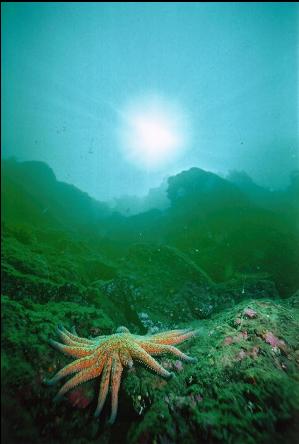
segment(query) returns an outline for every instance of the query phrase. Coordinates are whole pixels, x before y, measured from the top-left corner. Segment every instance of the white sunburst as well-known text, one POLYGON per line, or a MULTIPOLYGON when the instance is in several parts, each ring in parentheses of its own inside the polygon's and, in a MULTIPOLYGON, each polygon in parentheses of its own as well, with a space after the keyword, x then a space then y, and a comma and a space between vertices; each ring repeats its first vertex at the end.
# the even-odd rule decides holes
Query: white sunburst
POLYGON ((180 109, 178 105, 156 96, 151 96, 137 99, 125 107, 121 113, 120 140, 120 144, 125 157, 130 162, 139 168, 151 170, 160 169, 173 162, 179 158, 187 147, 190 131, 187 122, 186 114, 180 109))

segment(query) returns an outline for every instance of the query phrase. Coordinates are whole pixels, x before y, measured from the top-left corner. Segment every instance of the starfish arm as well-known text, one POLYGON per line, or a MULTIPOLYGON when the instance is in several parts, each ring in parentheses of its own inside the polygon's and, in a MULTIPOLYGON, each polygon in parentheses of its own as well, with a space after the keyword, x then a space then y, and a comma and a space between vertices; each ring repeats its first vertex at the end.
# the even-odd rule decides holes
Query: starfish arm
POLYGON ((69 332, 60 330, 61 329, 57 328, 57 331, 60 337, 64 344, 72 346, 82 347, 83 346, 93 346, 96 344, 100 344, 107 337, 105 336, 100 336, 93 338, 88 339, 79 337, 75 339, 71 339, 76 336, 70 334, 69 332))
POLYGON ((125 350, 121 350, 119 354, 120 358, 120 360, 123 366, 127 367, 132 368, 133 364, 133 360, 128 350, 124 349, 125 350))
POLYGON ((123 371, 123 367, 121 363, 120 359, 118 355, 116 355, 113 359, 111 374, 111 403, 112 401, 111 408, 111 415, 109 421, 110 424, 113 424, 115 420, 117 414, 118 404, 118 394, 121 381, 121 376, 123 371))
POLYGON ((75 373, 82 370, 83 369, 93 366, 97 360, 98 359, 94 356, 88 356, 77 360, 71 363, 63 368, 51 379, 47 381, 48 386, 49 385, 53 385, 57 383, 58 381, 67 376, 70 374, 75 373))
POLYGON ((92 344, 92 340, 90 339, 80 337, 68 331, 68 330, 61 326, 58 327, 58 332, 62 340, 64 340, 65 344, 66 337, 70 338, 68 339, 74 341, 77 345, 82 344, 87 345, 92 344))
POLYGON ((156 334, 150 335, 147 337, 151 340, 154 340, 166 337, 178 336, 184 334, 185 334, 191 330, 189 329, 174 329, 176 330, 171 330, 163 332, 156 333, 156 334))
POLYGON ((150 341, 159 344, 170 345, 174 345, 179 344, 190 338, 195 336, 198 333, 195 331, 190 331, 176 336, 174 335, 170 336, 164 335, 166 336, 158 338, 156 339, 150 341))
POLYGON ((92 354, 95 350, 95 348, 91 346, 92 347, 84 346, 70 346, 64 345, 56 341, 50 339, 49 343, 55 348, 64 353, 72 356, 78 358, 84 357, 92 354))
POLYGON ((92 342, 80 342, 71 338, 70 336, 63 331, 58 328, 57 327, 57 332, 60 338, 60 339, 65 345, 81 347, 87 345, 92 345, 92 342))
POLYGON ((101 371, 102 371, 102 367, 94 366, 90 367, 90 368, 83 370, 78 373, 63 385, 61 389, 59 391, 55 398, 55 401, 59 400, 62 396, 70 390, 78 385, 83 383, 100 375, 101 371))
POLYGON ((135 359, 148 367, 161 376, 166 377, 164 378, 169 378, 173 375, 165 369, 153 358, 141 347, 137 344, 132 345, 134 346, 130 346, 130 353, 133 359, 135 359))
POLYGON ((144 343, 145 341, 149 342, 162 343, 162 341, 168 340, 172 340, 172 338, 185 334, 189 331, 191 330, 174 330, 162 332, 152 335, 145 335, 147 336, 139 335, 134 335, 135 340, 139 343, 140 342, 144 343))
POLYGON ((97 407, 94 416, 97 417, 99 416, 105 403, 109 387, 110 377, 111 367, 112 363, 112 359, 110 356, 105 363, 103 370, 101 381, 97 407))
POLYGON ((88 339, 92 342, 91 343, 97 342, 98 343, 102 342, 109 337, 106 335, 100 335, 102 336, 98 336, 93 338, 88 339))
POLYGON ((146 343, 142 344, 142 348, 151 355, 171 354, 175 356, 184 361, 190 362, 194 362, 197 360, 194 358, 190 357, 175 347, 170 345, 159 344, 153 343, 146 343))

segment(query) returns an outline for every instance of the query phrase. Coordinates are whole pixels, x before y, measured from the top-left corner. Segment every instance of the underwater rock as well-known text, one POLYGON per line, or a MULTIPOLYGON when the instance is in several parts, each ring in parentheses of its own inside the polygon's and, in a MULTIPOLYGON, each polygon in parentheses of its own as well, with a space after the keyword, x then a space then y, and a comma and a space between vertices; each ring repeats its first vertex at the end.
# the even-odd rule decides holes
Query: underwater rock
POLYGON ((219 208, 226 207, 231 207, 232 203, 237 204, 243 204, 247 203, 247 198, 235 185, 213 173, 203 170, 199 168, 193 167, 174 176, 169 177, 167 195, 173 205, 196 206, 200 205, 203 211, 211 211, 211 208, 217 207, 219 208))
POLYGON ((175 249, 165 246, 158 246, 147 244, 140 244, 131 248, 128 256, 124 259, 120 276, 103 285, 102 291, 109 296, 114 303, 120 304, 123 311, 127 313, 128 319, 143 325, 145 330, 156 327, 160 329, 196 318, 197 309, 200 315, 200 309, 206 310, 206 302, 201 306, 201 300, 208 298, 210 292, 214 285, 209 277, 187 257, 175 249), (143 313, 136 320, 136 313, 143 313))
MULTIPOLYGON (((255 443, 275 442, 274 436, 287 435, 286 429, 294 431, 294 417, 298 414, 297 377, 299 361, 298 328, 298 292, 284 302, 280 300, 274 283, 262 275, 243 275, 222 283, 215 284, 195 262, 175 248, 143 243, 132 247, 122 261, 117 259, 114 264, 103 258, 100 251, 101 243, 90 246, 58 232, 5 228, 6 235, 2 260, 2 308, 2 408, 6 442, 10 444, 44 442, 59 444, 64 441, 74 444, 106 443, 181 442, 255 443), (171 361, 163 357, 160 361, 167 370, 176 373, 172 381, 165 381, 137 366, 129 370, 120 389, 119 417, 115 429, 107 431, 103 422, 94 422, 91 417, 98 388, 96 384, 70 393, 70 399, 58 406, 51 402, 55 389, 44 389, 43 380, 68 363, 64 356, 58 356, 48 346, 47 341, 57 324, 77 325, 80 335, 88 337, 111 333, 117 325, 127 325, 137 334, 156 333, 170 327, 199 327, 202 333, 194 343, 181 346, 185 353, 197 356, 199 362, 192 369, 178 361, 171 361)), ((119 245, 115 245, 119 257, 119 245)))
MULTIPOLYGON (((103 421, 97 422, 91 418, 99 385, 79 386, 81 390, 70 393, 71 399, 56 406, 50 399, 56 392, 55 388, 44 388, 43 381, 70 361, 61 355, 57 355, 47 344, 47 339, 52 335, 56 325, 67 321, 79 325, 80 334, 87 337, 92 334, 112 333, 113 324, 103 311, 95 308, 67 302, 39 304, 26 300, 18 301, 2 296, 2 320, 5 327, 2 336, 2 367, 3 411, 7 442, 51 442, 58 444, 65 440, 73 444, 104 442, 111 444, 115 442, 123 443, 159 442, 160 438, 176 444, 182 442, 263 444, 293 432, 299 403, 298 372, 299 367, 298 350, 298 336, 299 318, 298 309, 288 306, 288 301, 254 300, 242 302, 205 320, 193 321, 192 328, 200 327, 200 335, 180 348, 198 360, 196 364, 180 366, 177 362, 162 358, 161 362, 170 371, 175 371, 175 377, 167 382, 139 366, 134 367, 124 376, 119 395, 119 416, 109 438, 103 421), (272 339, 280 341, 275 347, 286 343, 279 354, 272 351, 272 339), (256 313, 256 317, 245 316, 248 307, 256 313), (22 441, 15 427, 21 429, 26 439, 22 441), (9 415, 15 411, 13 423, 9 415), (224 346, 226 338, 232 339, 224 346)), ((288 443, 296 443, 289 438, 288 443)), ((109 414, 109 408, 103 415, 109 414)))
POLYGON ((299 308, 299 290, 297 290, 294 294, 287 299, 286 300, 287 305, 290 307, 299 308))
POLYGON ((165 246, 157 246, 146 244, 138 244, 131 249, 122 266, 122 270, 119 276, 102 285, 101 290, 115 304, 119 306, 122 312, 126 314, 128 321, 136 325, 143 326, 145 332, 165 329, 177 326, 181 323, 198 319, 205 319, 224 308, 231 307, 245 299, 271 298, 275 299, 279 297, 275 284, 263 276, 255 275, 248 275, 233 279, 224 283, 216 284, 193 262, 187 257, 176 249, 165 246))
POLYGON ((83 192, 73 185, 63 182, 58 181, 53 171, 46 163, 38 161, 31 161, 19 162, 12 159, 2 159, 1 166, 3 185, 1 188, 1 202, 6 222, 13 223, 19 223, 21 214, 24 224, 29 224, 33 226, 46 227, 71 231, 85 224, 93 224, 108 216, 111 212, 107 204, 98 201, 90 197, 87 193, 83 192))
MULTIPOLYGON (((58 324, 65 322, 77 325, 80 332, 85 335, 90 335, 92 328, 98 328, 107 333, 113 329, 113 322, 102 310, 90 305, 84 305, 68 302, 49 302, 42 304, 35 303, 27 298, 19 301, 14 300, 7 296, 1 295, 1 304, 2 326, 6 326, 2 331, 1 372, 2 394, 2 420, 6 438, 5 442, 12 443, 27 443, 42 442, 47 437, 55 443, 56 439, 52 440, 53 434, 57 436, 57 443, 66 440, 70 443, 70 436, 75 436, 78 428, 83 429, 86 418, 82 414, 82 410, 75 407, 72 418, 72 425, 66 426, 66 415, 70 408, 70 405, 61 406, 57 409, 49 397, 50 390, 45 388, 43 381, 47 378, 62 365, 67 363, 67 359, 63 356, 58 357, 56 353, 48 346, 48 339, 58 324)), ((83 438, 89 436, 86 427, 81 442, 84 442, 83 438)), ((82 398, 79 404, 85 402, 82 398)))
POLYGON ((250 308, 246 308, 244 311, 244 314, 249 318, 255 318, 256 316, 256 312, 250 308))
POLYGON ((145 436, 148 442, 160 442, 161 435, 167 441, 175 444, 185 442, 250 444, 270 442, 282 442, 288 436, 288 443, 296 444, 296 419, 299 413, 299 393, 298 374, 299 366, 297 361, 298 345, 299 311, 287 308, 287 304, 280 301, 262 300, 251 300, 249 306, 257 315, 251 318, 245 315, 249 303, 243 302, 212 317, 208 320, 199 321, 203 332, 190 346, 187 352, 197 357, 197 364, 176 374, 176 378, 166 385, 156 386, 151 376, 139 369, 136 375, 129 375, 125 383, 125 389, 129 397, 133 398, 137 385, 140 398, 148 400, 138 420, 132 424, 127 439, 131 444, 142 443, 145 436), (288 348, 287 354, 278 355, 270 352, 268 340, 273 339, 272 330, 288 348), (240 325, 235 323, 236 318, 242 321, 241 332, 240 325), (265 337, 261 337, 262 332, 268 332, 265 337), (142 381, 137 384, 138 374, 142 381), (231 338, 224 347, 226 338, 231 338))
POLYGON ((4 231, 4 238, 2 242, 1 271, 1 293, 8 295, 14 299, 21 300, 27 297, 38 302, 46 302, 50 300, 63 301, 68 300, 72 302, 84 303, 88 300, 93 303, 89 296, 93 291, 95 282, 100 279, 104 282, 115 276, 115 269, 110 261, 104 259, 100 253, 91 255, 86 245, 75 243, 72 238, 65 233, 57 232, 38 231, 34 228, 6 227, 4 231))
POLYGON ((286 345, 284 341, 277 338, 272 332, 268 331, 266 331, 263 335, 264 340, 273 347, 277 347, 283 350, 287 349, 286 348, 286 345))

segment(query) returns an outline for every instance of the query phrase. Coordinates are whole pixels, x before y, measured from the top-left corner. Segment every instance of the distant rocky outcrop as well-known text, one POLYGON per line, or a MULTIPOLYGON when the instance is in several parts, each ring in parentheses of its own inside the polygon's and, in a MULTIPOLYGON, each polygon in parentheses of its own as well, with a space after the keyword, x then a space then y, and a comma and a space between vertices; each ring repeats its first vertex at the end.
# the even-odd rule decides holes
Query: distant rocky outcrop
POLYGON ((163 181, 161 185, 155 188, 151 188, 145 196, 122 196, 118 198, 114 198, 111 204, 111 208, 116 211, 127 217, 141 213, 144 213, 153 209, 163 210, 169 207, 170 203, 167 194, 167 188, 168 186, 167 181, 163 181))
MULTIPOLYGON (((116 261, 127 252, 133 244, 167 245, 181 252, 197 266, 206 271, 215 282, 227 281, 237 274, 268 273, 283 296, 290 295, 298 286, 299 255, 296 246, 299 242, 297 193, 298 189, 298 175, 294 171, 289 189, 278 192, 272 192, 256 185, 245 173, 232 173, 228 180, 198 168, 193 168, 168 178, 167 193, 170 206, 162 210, 153 208, 135 215, 121 214, 111 209, 107 204, 96 201, 73 186, 57 181, 53 172, 47 165, 41 162, 18 162, 14 160, 3 160, 2 165, 2 223, 10 225, 26 225, 49 230, 62 230, 75 233, 85 241, 87 238, 105 255, 116 261)), ((120 199, 119 208, 123 207, 120 199)))
POLYGON ((248 200, 247 198, 235 185, 213 173, 194 167, 186 171, 181 172, 175 176, 169 177, 168 182, 168 188, 167 193, 172 206, 191 204, 194 206, 200 206, 202 211, 209 210, 211 211, 216 208, 217 210, 233 206, 233 207, 240 206, 247 204, 248 200))
POLYGON ((186 256, 174 248, 161 245, 157 246, 139 244, 132 247, 127 255, 121 259, 118 276, 112 280, 104 283, 100 287, 102 292, 116 305, 120 307, 121 311, 126 313, 127 318, 136 323, 136 313, 146 332, 162 328, 166 329, 176 327, 191 320, 208 318, 213 314, 225 308, 231 307, 244 299, 253 298, 267 298, 277 299, 279 295, 274 283, 269 280, 266 276, 252 275, 238 277, 221 284, 214 283, 206 273, 186 256))
POLYGON ((109 208, 106 204, 98 202, 74 186, 57 180, 53 171, 48 165, 42 162, 35 161, 19 162, 12 160, 2 160, 1 171, 1 179, 2 197, 1 201, 2 219, 7 223, 28 223, 46 227, 64 228, 70 230, 86 224, 93 224, 110 214, 109 208))

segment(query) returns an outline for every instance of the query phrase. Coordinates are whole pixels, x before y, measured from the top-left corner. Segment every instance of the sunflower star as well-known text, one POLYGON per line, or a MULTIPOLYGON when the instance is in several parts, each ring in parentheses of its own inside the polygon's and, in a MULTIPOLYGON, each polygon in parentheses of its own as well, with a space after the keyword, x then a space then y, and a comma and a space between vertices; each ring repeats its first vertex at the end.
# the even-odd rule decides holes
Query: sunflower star
POLYGON ((118 394, 123 368, 133 366, 133 360, 138 361, 162 377, 170 378, 173 374, 162 367, 151 355, 156 356, 169 353, 184 361, 194 362, 196 359, 189 357, 174 346, 196 335, 196 331, 188 329, 174 330, 143 336, 131 334, 126 327, 119 327, 114 334, 107 336, 100 336, 90 339, 79 337, 74 329, 72 333, 62 327, 58 327, 58 333, 64 344, 50 340, 50 344, 60 351, 78 359, 63 368, 50 380, 46 382, 51 386, 70 374, 77 373, 63 385, 55 398, 57 400, 69 391, 78 385, 101 375, 101 380, 95 417, 99 416, 104 405, 110 385, 112 402, 111 415, 109 421, 111 425, 116 419, 118 404, 118 394))

